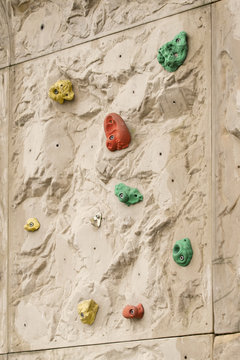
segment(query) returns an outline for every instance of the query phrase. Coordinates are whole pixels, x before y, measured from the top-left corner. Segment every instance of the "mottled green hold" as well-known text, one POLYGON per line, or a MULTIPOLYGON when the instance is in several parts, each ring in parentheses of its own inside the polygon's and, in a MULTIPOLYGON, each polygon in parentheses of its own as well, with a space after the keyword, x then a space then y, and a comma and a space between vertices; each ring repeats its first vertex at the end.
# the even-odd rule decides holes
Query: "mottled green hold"
POLYGON ((137 203, 143 200, 143 196, 136 188, 132 188, 122 183, 120 183, 115 186, 115 195, 118 196, 119 200, 129 206, 137 203))
POLYGON ((179 265, 184 267, 188 265, 190 262, 192 258, 193 254, 193 252, 190 240, 187 238, 183 238, 185 239, 178 240, 175 244, 173 250, 173 258, 175 262, 179 265))
POLYGON ((157 59, 160 64, 169 72, 173 72, 177 70, 183 63, 185 60, 187 56, 188 51, 187 36, 186 32, 183 31, 179 33, 179 34, 175 36, 173 40, 163 45, 158 51, 157 59))

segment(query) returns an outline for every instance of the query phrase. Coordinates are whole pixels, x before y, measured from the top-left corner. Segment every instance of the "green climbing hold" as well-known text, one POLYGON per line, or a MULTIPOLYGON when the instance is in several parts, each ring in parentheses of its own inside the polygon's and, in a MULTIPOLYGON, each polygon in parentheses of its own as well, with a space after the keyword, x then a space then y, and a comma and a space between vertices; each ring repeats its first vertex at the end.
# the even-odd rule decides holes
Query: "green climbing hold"
POLYGON ((173 258, 176 263, 181 266, 187 266, 190 262, 192 258, 193 254, 193 252, 190 240, 187 238, 183 238, 185 239, 178 240, 175 244, 173 250, 173 258))
POLYGON ((119 200, 129 206, 137 203, 143 200, 143 196, 136 188, 132 188, 122 183, 120 183, 115 186, 115 195, 118 196, 119 200))
POLYGON ((176 35, 173 40, 163 45, 158 51, 157 59, 160 64, 169 72, 173 72, 177 70, 183 63, 185 60, 187 56, 188 51, 187 36, 186 32, 183 31, 176 35))

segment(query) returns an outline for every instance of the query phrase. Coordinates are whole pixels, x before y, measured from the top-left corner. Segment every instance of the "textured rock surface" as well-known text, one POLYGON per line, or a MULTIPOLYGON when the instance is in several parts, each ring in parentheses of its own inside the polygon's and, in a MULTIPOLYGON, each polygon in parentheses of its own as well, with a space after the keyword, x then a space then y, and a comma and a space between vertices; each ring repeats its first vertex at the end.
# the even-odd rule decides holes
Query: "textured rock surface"
POLYGON ((220 0, 213 5, 211 0, 67 0, 0 0, 0 294, 0 355, 14 350, 19 353, 0 356, 0 360, 38 360, 85 359, 211 360, 239 359, 240 349, 240 261, 239 228, 240 122, 240 72, 239 68, 240 4, 238 0, 220 0), (169 74, 159 65, 156 58, 159 47, 184 29, 188 34, 189 52, 185 62, 175 73, 169 74), (133 136, 129 148, 113 153, 106 150, 103 120, 109 112, 120 113, 133 136), (48 98, 48 90, 57 80, 66 78, 74 83, 75 100, 59 105, 48 98), (120 181, 137 188, 144 196, 143 202, 129 208, 119 202, 113 189, 120 181), (172 250, 176 241, 189 236, 193 249, 193 259, 187 268, 180 267, 172 260, 172 250), (90 327, 81 323, 77 310, 78 302, 92 297, 100 305, 96 320, 90 327), (125 305, 143 303, 145 316, 137 321, 123 318, 122 311, 125 305), (30 233, 24 230, 24 225, 29 217, 37 217, 41 224, 39 231, 30 233), (101 228, 93 227, 89 220, 99 212, 103 215, 101 228), (216 334, 239 332, 234 335, 217 336, 212 344, 213 316, 216 334), (37 59, 33 59, 67 47, 72 47, 37 59), (10 191, 10 211, 8 217, 8 186, 10 191), (13 64, 22 63, 5 69, 10 63, 10 57, 13 64), (168 339, 150 340, 157 337, 172 337, 168 339), (42 350, 63 347, 67 349, 42 350), (116 341, 125 343, 103 344, 116 341), (212 259, 214 276, 212 284, 212 259))
POLYGON ((214 64, 213 69, 213 115, 216 131, 216 241, 213 247, 214 290, 214 297, 215 329, 216 333, 236 332, 240 330, 240 247, 239 236, 240 214, 240 144, 240 54, 239 50, 240 42, 240 26, 239 22, 240 2, 235 0, 219 2, 213 6, 213 20, 214 24, 213 43, 214 64))
MULTIPOLYGON (((210 57, 210 7, 206 6, 75 47, 61 52, 15 66, 11 74, 14 85, 12 97, 10 133, 11 138, 10 155, 10 249, 10 350, 14 351, 104 342, 211 332, 212 328, 210 206, 211 143, 210 102, 211 80, 210 57), (158 63, 156 57, 158 48, 183 29, 189 34, 189 50, 187 60, 176 73, 169 75, 158 63), (104 116, 112 111, 118 113, 124 118, 133 138, 129 148, 113 153, 106 148, 103 126, 104 116), (73 82, 75 98, 72 102, 61 105, 48 98, 48 88, 60 78, 67 78, 73 82), (175 241, 184 237, 191 238, 194 255, 189 267, 181 268, 172 260, 172 249, 175 241), (142 202, 130 208, 119 202, 114 193, 114 185, 123 181, 136 188, 145 196, 142 202), (81 300, 92 298, 100 305, 94 325, 87 327, 82 324, 77 313, 77 305, 81 300), (126 303, 133 304, 140 302, 144 305, 145 317, 136 323, 123 318, 121 312, 126 303), (29 234, 22 228, 28 217, 37 217, 41 225, 38 231, 29 234), (89 219, 99 211, 103 213, 101 229, 93 228, 89 219)), ((21 2, 27 7, 30 2, 21 2)), ((38 11, 31 14, 39 17, 38 11)))
POLYGON ((10 61, 10 46, 9 29, 10 23, 8 19, 6 1, 2 0, 0 0, 0 35, 1 33, 0 40, 0 68, 2 68, 8 66, 10 61))
POLYGON ((8 78, 9 73, 8 69, 0 71, 0 146, 0 353, 7 351, 7 280, 7 243, 8 235, 7 231, 8 217, 8 183, 7 185, 8 177, 8 116, 9 112, 8 99, 8 87, 9 83, 8 78))
POLYGON ((12 354, 8 356, 8 360, 74 360, 78 359, 97 360, 128 360, 168 360, 172 359, 177 360, 187 359, 196 360, 212 360, 212 335, 207 336, 199 336, 180 338, 175 338, 158 340, 142 341, 118 344, 101 345, 95 346, 88 346, 80 348, 73 348, 43 351, 37 352, 17 354, 12 354))
POLYGON ((228 359, 235 360, 239 360, 240 356, 240 334, 230 334, 232 335, 220 336, 215 337, 214 344, 213 359, 216 360, 230 360, 228 359))
POLYGON ((134 26, 137 24, 160 18, 206 4, 216 1, 214 0, 149 0, 84 0, 69 0, 64 2, 57 0, 6 0, 10 9, 12 21, 12 32, 13 36, 12 41, 12 62, 18 62, 24 59, 38 56, 42 54, 51 52, 98 37, 134 26))

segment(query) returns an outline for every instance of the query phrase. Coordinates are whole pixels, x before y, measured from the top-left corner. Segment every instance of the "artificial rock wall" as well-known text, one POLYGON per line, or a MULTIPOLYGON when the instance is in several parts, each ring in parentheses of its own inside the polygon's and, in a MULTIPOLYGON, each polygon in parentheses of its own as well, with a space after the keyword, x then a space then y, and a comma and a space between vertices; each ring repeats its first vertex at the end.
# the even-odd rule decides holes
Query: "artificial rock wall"
POLYGON ((240 287, 238 226, 240 222, 239 202, 240 150, 240 72, 239 68, 240 4, 238 0, 203 1, 137 0, 74 0, 64 1, 2 0, 0 10, 1 19, 0 60, 0 123, 0 181, 1 187, 0 210, 0 360, 119 359, 183 359, 208 360, 240 359, 240 287), (186 61, 176 72, 169 73, 158 63, 156 57, 158 49, 182 30, 187 31, 189 49, 186 61), (111 153, 106 147, 103 126, 104 117, 111 112, 120 113, 131 133, 132 141, 127 149, 111 153), (61 105, 48 98, 48 90, 58 79, 70 79, 73 84, 76 99, 61 105), (190 266, 180 267, 171 259, 174 242, 185 237, 190 237, 194 253, 190 266), (129 207, 119 202, 113 188, 119 181, 138 188, 144 197, 142 202, 129 207), (92 297, 100 306, 94 324, 89 326, 82 323, 77 312, 78 302, 92 297), (145 310, 144 319, 131 321, 122 317, 121 312, 125 305, 142 303, 145 310), (42 226, 34 233, 27 233, 23 227, 29 217, 36 217, 42 226), (90 218, 100 211, 103 215, 102 226, 98 229, 91 225, 90 218))

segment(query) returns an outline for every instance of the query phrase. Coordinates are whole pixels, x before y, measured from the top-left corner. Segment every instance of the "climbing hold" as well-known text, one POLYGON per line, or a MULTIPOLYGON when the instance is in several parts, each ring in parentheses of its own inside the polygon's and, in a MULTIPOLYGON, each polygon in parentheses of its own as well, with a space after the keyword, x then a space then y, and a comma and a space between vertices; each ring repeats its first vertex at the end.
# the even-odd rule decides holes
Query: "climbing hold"
POLYGON ((36 218, 30 218, 26 221, 28 222, 24 225, 24 228, 25 230, 33 232, 34 231, 38 230, 40 228, 40 224, 36 218))
POLYGON ((122 183, 120 183, 115 186, 115 195, 118 196, 119 200, 129 206, 137 203, 143 200, 143 196, 136 188, 132 188, 122 183))
POLYGON ((112 151, 124 149, 128 147, 131 140, 131 136, 129 131, 125 123, 121 117, 118 114, 114 113, 110 113, 105 117, 104 122, 104 130, 107 138, 106 145, 109 150, 112 151))
POLYGON ((70 101, 71 100, 74 98, 74 93, 72 89, 72 84, 70 80, 59 80, 52 86, 51 87, 48 94, 50 98, 56 101, 61 104, 66 100, 70 101))
POLYGON ((91 325, 95 320, 96 315, 99 307, 97 303, 93 300, 92 299, 88 300, 85 300, 78 304, 78 313, 80 316, 81 320, 84 324, 88 324, 91 325))
POLYGON ((102 215, 100 212, 98 213, 93 217, 90 219, 92 225, 99 228, 101 225, 102 215))
POLYGON ((184 62, 187 56, 188 51, 187 36, 186 32, 183 31, 176 35, 173 40, 163 45, 158 51, 157 59, 160 64, 169 72, 173 72, 177 70, 184 62))
POLYGON ((190 240, 187 238, 183 238, 185 239, 178 240, 175 244, 173 248, 173 258, 175 262, 179 265, 184 267, 188 265, 190 262, 192 258, 193 254, 193 252, 190 240))
POLYGON ((122 312, 122 315, 126 318, 132 318, 141 319, 143 317, 144 313, 144 309, 142 304, 138 304, 137 306, 127 305, 125 307, 122 312))

